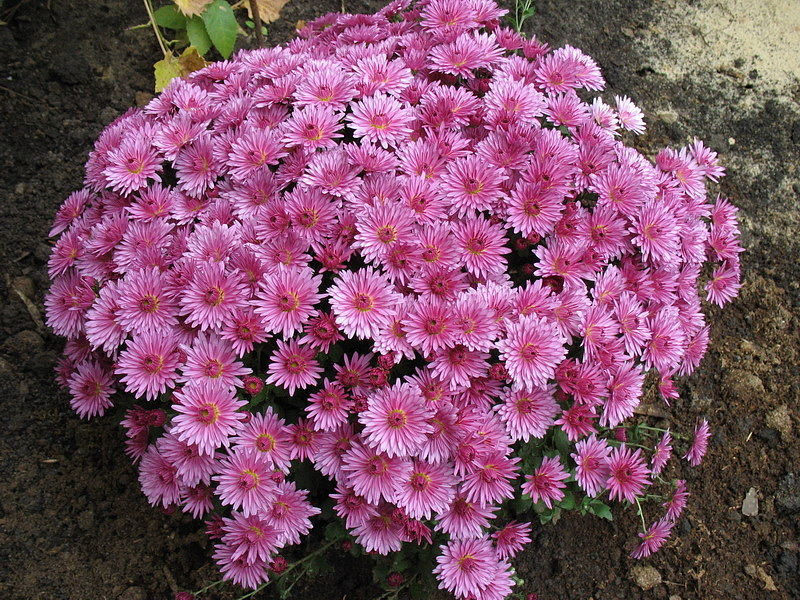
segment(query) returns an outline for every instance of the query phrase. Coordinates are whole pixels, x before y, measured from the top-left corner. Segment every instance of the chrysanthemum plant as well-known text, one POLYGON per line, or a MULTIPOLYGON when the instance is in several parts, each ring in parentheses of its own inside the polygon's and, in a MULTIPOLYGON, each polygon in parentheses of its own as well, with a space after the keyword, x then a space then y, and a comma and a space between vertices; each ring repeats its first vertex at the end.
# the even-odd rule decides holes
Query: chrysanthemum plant
POLYGON ((703 419, 692 436, 660 429, 636 411, 649 372, 667 404, 678 396, 673 378, 695 371, 710 339, 699 294, 722 306, 738 293, 740 245, 734 206, 705 189, 723 174, 715 153, 696 140, 682 150, 661 150, 653 164, 623 140, 645 129, 641 111, 625 96, 604 102, 602 74, 593 60, 569 45, 555 50, 499 24, 504 12, 490 0, 398 0, 374 15, 329 14, 309 24, 287 46, 245 52, 174 81, 142 110, 130 110, 104 130, 86 164, 85 188, 69 196, 55 218, 46 316, 54 332, 68 340, 57 374, 82 419, 124 409, 125 450, 139 469, 141 488, 151 504, 203 518, 224 580, 256 590, 277 576, 287 590, 330 544, 377 556, 379 579, 392 594, 433 581, 459 598, 486 600, 508 597, 516 581, 511 562, 539 525, 567 509, 609 517, 615 504, 660 515, 641 534, 632 556, 645 557, 664 543, 687 501, 685 482, 668 477, 673 446, 694 466, 702 460, 709 432, 703 419), (316 523, 309 558, 287 565, 316 523))

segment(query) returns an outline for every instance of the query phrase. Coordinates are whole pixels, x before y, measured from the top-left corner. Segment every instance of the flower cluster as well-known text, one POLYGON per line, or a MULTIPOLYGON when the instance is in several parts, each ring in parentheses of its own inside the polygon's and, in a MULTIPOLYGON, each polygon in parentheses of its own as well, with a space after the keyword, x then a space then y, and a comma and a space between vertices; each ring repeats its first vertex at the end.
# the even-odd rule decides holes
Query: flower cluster
MULTIPOLYGON (((571 46, 555 49, 499 25, 504 12, 491 0, 397 0, 373 16, 329 14, 305 26, 285 47, 246 51, 174 82, 142 110, 132 110, 105 128, 87 162, 85 188, 69 197, 55 216, 47 308, 48 325, 68 342, 57 372, 81 418, 104 414, 118 389, 139 402, 125 412, 126 452, 139 465, 141 487, 151 503, 206 517, 223 577, 251 589, 267 581, 269 566, 281 548, 299 543, 320 511, 291 479, 295 465, 305 462, 330 481, 333 509, 357 543, 370 553, 387 554, 409 544, 442 543, 435 572, 441 586, 461 598, 492 600, 508 596, 513 584, 510 560, 530 538, 531 526, 500 517, 503 504, 521 494, 543 509, 558 506, 567 493, 636 503, 671 458, 673 436, 667 431, 649 452, 626 443, 624 426, 634 414, 650 370, 666 402, 678 397, 673 377, 695 371, 710 340, 698 293, 721 306, 736 295, 739 285, 737 210, 724 198, 708 199, 705 182, 723 176, 715 153, 697 141, 679 150, 663 149, 653 163, 621 141, 624 132, 644 132, 642 113, 627 97, 600 98, 605 83, 595 61, 571 46)), ((645 556, 662 545, 686 503, 686 486, 679 481, 662 517, 645 533, 634 556, 645 556)), ((685 458, 697 465, 705 452, 709 426, 703 421, 685 458)))

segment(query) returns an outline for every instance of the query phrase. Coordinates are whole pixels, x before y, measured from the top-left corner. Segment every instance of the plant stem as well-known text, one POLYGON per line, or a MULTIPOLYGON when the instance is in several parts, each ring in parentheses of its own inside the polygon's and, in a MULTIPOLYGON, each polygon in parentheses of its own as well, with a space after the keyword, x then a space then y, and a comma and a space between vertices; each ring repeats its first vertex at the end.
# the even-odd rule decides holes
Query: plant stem
POLYGON ((638 497, 635 498, 635 499, 637 507, 637 511, 641 519, 642 524, 643 528, 642 531, 643 533, 647 531, 647 528, 643 512, 641 506, 640 501, 638 497))
POLYGON ((199 595, 220 584, 224 582, 225 581, 221 579, 219 580, 214 582, 195 592, 194 593, 195 596, 199 596, 199 595))
POLYGON ((257 0, 249 0, 250 9, 253 17, 256 39, 256 43, 259 48, 263 47, 264 44, 262 28, 262 23, 257 0))
POLYGON ((150 0, 143 0, 150 22, 153 28, 159 45, 163 53, 165 58, 171 56, 171 52, 168 51, 161 32, 159 29, 154 17, 154 11, 150 0))
MULTIPOLYGON (((301 559, 291 564, 279 577, 283 578, 296 567, 304 563, 310 559, 326 550, 337 542, 339 540, 333 540, 322 546, 313 552, 307 555, 301 559)), ((267 582, 262 584, 253 591, 238 598, 237 600, 245 600, 253 596, 268 586, 270 582, 267 582)))

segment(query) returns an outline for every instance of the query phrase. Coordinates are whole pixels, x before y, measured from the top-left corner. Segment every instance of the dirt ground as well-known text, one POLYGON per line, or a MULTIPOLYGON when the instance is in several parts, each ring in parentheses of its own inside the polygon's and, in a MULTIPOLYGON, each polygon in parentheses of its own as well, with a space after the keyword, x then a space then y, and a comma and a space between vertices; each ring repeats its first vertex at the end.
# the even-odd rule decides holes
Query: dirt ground
MULTIPOLYGON (((629 95, 645 109, 650 128, 637 144, 651 154, 664 145, 682 145, 696 135, 718 150, 729 172, 720 189, 740 207, 744 242, 744 285, 739 299, 723 311, 712 311, 713 344, 698 374, 682 383, 682 396, 668 411, 671 426, 689 429, 699 415, 708 417, 715 432, 703 467, 677 474, 687 478, 694 496, 673 540, 654 558, 638 563, 626 557, 637 531, 634 514, 623 514, 613 523, 575 516, 537 530, 534 542, 515 563, 528 591, 544 599, 800 599, 800 446, 798 436, 800 277, 800 82, 800 7, 795 0, 667 0, 536 0, 537 13, 528 28, 549 43, 579 46, 599 60, 613 93, 629 95), (759 495, 758 516, 742 516, 742 502, 750 487, 759 495), (657 576, 649 590, 643 576, 657 576)), ((120 428, 111 420, 79 422, 53 381, 53 368, 61 342, 38 325, 12 287, 18 288, 40 308, 46 287, 47 231, 58 204, 82 182, 82 165, 97 134, 111 120, 149 93, 158 49, 150 30, 127 28, 147 21, 141 3, 128 0, 6 0, 1 11, 14 10, 7 25, 0 26, 0 383, 0 599, 162 599, 179 589, 196 589, 216 578, 207 558, 204 538, 189 520, 150 509, 137 487, 135 472, 122 452, 120 428)), ((374 598, 367 570, 331 554, 335 569, 297 591, 296 598, 374 598)), ((270 26, 269 43, 286 40, 296 21, 341 8, 340 0, 290 0, 280 21, 270 26)), ((381 3, 344 0, 348 12, 368 12, 381 3)), ((215 597, 236 598, 230 587, 215 597)))

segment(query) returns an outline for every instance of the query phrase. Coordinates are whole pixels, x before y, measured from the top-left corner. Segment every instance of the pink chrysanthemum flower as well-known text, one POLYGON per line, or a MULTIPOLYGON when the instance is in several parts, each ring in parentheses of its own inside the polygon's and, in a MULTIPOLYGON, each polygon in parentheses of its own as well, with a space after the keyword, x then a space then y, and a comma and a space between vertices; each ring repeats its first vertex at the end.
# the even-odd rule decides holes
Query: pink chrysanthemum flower
POLYGON ((542 501, 548 508, 552 508, 553 502, 559 502, 564 496, 564 492, 561 490, 567 486, 562 480, 569 478, 569 473, 565 470, 558 457, 545 457, 540 466, 531 476, 528 476, 522 485, 522 491, 530 496, 534 502, 542 501))
POLYGON ((198 327, 203 331, 210 329, 219 329, 231 318, 234 313, 247 307, 248 290, 247 285, 239 272, 226 272, 225 266, 221 263, 208 263, 198 270, 189 285, 183 292, 180 298, 181 314, 186 315, 186 323, 193 327, 198 327))
POLYGON ((180 501, 180 481, 177 475, 177 470, 159 451, 156 445, 150 445, 142 457, 139 469, 139 481, 143 492, 152 506, 159 505, 166 508, 180 501))
POLYGON ((553 424, 556 416, 560 413, 560 408, 553 396, 553 387, 547 389, 535 388, 529 389, 521 388, 517 390, 508 389, 504 391, 502 404, 496 405, 495 409, 503 422, 508 433, 514 441, 523 441, 528 442, 531 437, 542 438, 553 424))
POLYGON ((442 554, 437 557, 437 567, 433 570, 440 582, 439 587, 447 590, 459 597, 464 598, 472 596, 477 596, 492 583, 491 577, 494 572, 494 568, 498 560, 496 552, 489 538, 485 536, 477 539, 456 540, 451 541, 446 545, 440 547, 442 554))
POLYGON ((235 433, 239 426, 239 422, 246 415, 238 410, 247 403, 242 400, 238 400, 231 388, 210 380, 201 380, 197 382, 191 382, 175 392, 173 397, 176 402, 171 408, 179 413, 172 421, 172 433, 185 442, 198 446, 201 453, 212 454, 217 448, 229 446, 229 437, 235 433))
POLYGON ((498 557, 503 560, 514 558, 524 547, 524 546, 532 541, 530 536, 531 532, 531 523, 519 523, 512 521, 505 526, 491 535, 495 541, 498 557))
POLYGON ((507 263, 503 255, 509 253, 510 249, 505 246, 506 238, 499 224, 495 224, 481 217, 472 217, 456 223, 453 230, 455 246, 466 269, 477 277, 488 278, 499 274, 505 271, 507 263))
POLYGON ((110 397, 114 390, 112 377, 108 370, 98 363, 93 361, 85 361, 79 365, 69 379, 68 386, 71 395, 70 404, 80 418, 91 418, 95 416, 102 416, 112 404, 110 397))
POLYGON ((360 444, 353 444, 344 456, 342 468, 346 475, 348 483, 358 495, 362 496, 372 504, 377 504, 382 498, 388 501, 394 500, 394 482, 404 477, 411 468, 411 464, 408 460, 398 457, 390 457, 383 453, 371 449, 367 446, 360 444))
POLYGON ((243 131, 231 147, 231 151, 227 158, 227 163, 234 178, 244 181, 256 173, 266 171, 269 165, 276 164, 286 153, 278 139, 275 133, 254 128, 250 128, 243 131))
POLYGON ((566 356, 565 341, 557 327, 549 320, 531 315, 521 317, 517 323, 512 323, 507 326, 506 338, 497 341, 497 347, 500 352, 500 359, 505 363, 515 388, 544 388, 549 380, 554 377, 556 367, 566 356))
POLYGON ((134 337, 127 345, 126 349, 121 353, 116 365, 115 373, 122 375, 121 382, 125 385, 125 389, 138 398, 143 397, 152 400, 174 386, 179 377, 177 372, 180 362, 175 336, 170 334, 147 332, 134 337))
POLYGON ((271 406, 262 414, 254 414, 250 420, 239 429, 235 437, 230 440, 235 449, 239 448, 260 455, 270 466, 288 472, 291 450, 291 440, 284 420, 279 417, 273 411, 271 406))
POLYGON ((241 376, 248 375, 252 372, 250 368, 244 367, 243 363, 237 360, 232 346, 226 341, 212 334, 199 334, 190 346, 184 345, 182 348, 186 354, 186 359, 182 369, 182 382, 196 382, 206 379, 229 386, 242 387, 241 376))
POLYGON ((645 124, 642 111, 626 96, 615 96, 615 100, 617 111, 617 117, 620 124, 623 128, 638 134, 644 133, 645 129, 645 124))
POLYGON ((302 326, 314 312, 314 306, 323 296, 318 293, 322 279, 321 275, 314 275, 310 269, 280 268, 262 281, 261 288, 253 302, 256 314, 260 316, 266 331, 288 337, 301 330, 302 326))
POLYGON ((704 288, 707 293, 707 300, 720 306, 723 306, 729 302, 737 295, 741 285, 739 268, 735 263, 725 262, 722 265, 714 270, 709 281, 704 288))
POLYGON ((303 389, 316 383, 322 370, 315 358, 315 352, 307 346, 301 346, 294 338, 285 343, 282 339, 277 341, 278 349, 271 355, 266 383, 278 385, 286 389, 291 396, 298 389, 303 389))
POLYGON ((666 431, 655 446, 651 459, 651 473, 655 476, 659 475, 671 457, 672 451, 672 437, 669 431, 666 431))
POLYGON ((271 520, 280 530, 287 545, 295 545, 300 543, 302 536, 308 534, 312 526, 309 518, 320 513, 320 509, 313 506, 307 501, 307 490, 298 490, 292 482, 282 482, 277 485, 277 492, 267 513, 271 520))
POLYGON ((356 541, 363 546, 367 552, 373 552, 383 555, 400 550, 404 539, 404 530, 401 522, 394 518, 389 506, 383 506, 378 514, 368 516, 353 528, 352 532, 356 537, 356 541))
POLYGON ((216 471, 218 454, 214 452, 210 453, 201 453, 197 446, 178 439, 170 430, 156 442, 160 453, 171 463, 175 466, 177 474, 183 486, 196 486, 202 484, 209 484, 211 476, 216 471))
POLYGON ((612 450, 607 458, 606 463, 608 467, 608 477, 606 484, 609 490, 609 497, 613 500, 625 499, 629 502, 634 502, 636 497, 640 495, 649 481, 648 476, 650 472, 642 456, 640 448, 634 451, 623 443, 621 446, 612 450))
POLYGON ((570 455, 577 465, 575 474, 575 478, 579 486, 585 491, 588 496, 596 496, 605 486, 608 479, 608 470, 607 461, 611 448, 604 439, 597 439, 594 434, 576 443, 575 452, 570 455))
POLYGON ((241 557, 248 561, 266 561, 284 545, 284 535, 279 527, 263 514, 250 515, 246 517, 238 512, 234 511, 231 518, 223 518, 222 530, 223 534, 222 541, 233 549, 231 558, 235 559, 241 557))
POLYGON ((468 156, 450 163, 445 172, 440 178, 440 191, 449 199, 451 206, 450 213, 461 217, 492 208, 494 203, 501 195, 501 185, 504 178, 498 169, 490 168, 476 156, 468 156))
POLYGON ((701 462, 707 451, 708 441, 710 437, 710 428, 707 420, 703 419, 696 426, 691 446, 683 458, 687 460, 692 466, 698 466, 701 462))
POLYGON ((365 426, 362 434, 371 446, 385 453, 390 457, 412 455, 424 441, 426 435, 432 433, 433 429, 427 419, 432 415, 417 387, 404 383, 396 383, 390 388, 379 390, 368 398, 368 409, 359 415, 359 422, 365 426))
POLYGON ((148 179, 160 181, 158 173, 161 169, 162 161, 144 134, 131 137, 127 137, 117 149, 109 152, 108 157, 109 166, 102 172, 112 190, 127 194, 146 186, 148 179))
POLYGON ((370 142, 378 143, 383 147, 396 146, 410 135, 411 114, 399 101, 385 94, 377 93, 351 105, 352 113, 347 118, 351 125, 356 136, 370 142))
POLYGON ((86 280, 75 272, 69 272, 54 281, 45 299, 45 307, 47 323, 56 334, 71 339, 78 337, 82 330, 87 310, 91 307, 95 297, 94 292, 86 280))
POLYGON ((266 561, 257 559, 250 560, 243 554, 234 559, 234 554, 237 549, 227 544, 217 544, 215 548, 213 558, 219 566, 223 580, 230 581, 236 585, 253 590, 262 584, 268 582, 267 565, 266 561))
POLYGON ((336 382, 331 382, 326 378, 323 382, 323 389, 309 396, 308 403, 306 410, 314 429, 321 431, 330 431, 347 422, 349 411, 352 406, 352 400, 341 385, 336 382))
POLYGON ((647 531, 638 534, 642 541, 631 553, 630 556, 635 559, 641 559, 649 556, 659 550, 669 537, 674 526, 674 522, 667 519, 662 519, 652 524, 647 531))
POLYGON ((263 343, 269 338, 269 334, 265 331, 261 318, 256 315, 253 308, 246 308, 235 311, 226 321, 219 336, 230 343, 237 355, 241 357, 253 350, 256 343, 263 343))
POLYGON ((510 458, 500 451, 493 450, 480 457, 475 459, 472 469, 465 477, 461 488, 467 501, 476 502, 484 506, 498 502, 513 496, 513 488, 509 482, 517 477, 519 457, 510 458))
POLYGON ((290 146, 299 145, 310 149, 335 147, 337 143, 336 139, 342 137, 341 130, 342 126, 339 121, 340 117, 331 109, 312 105, 294 112, 291 118, 284 124, 282 142, 290 146))
POLYGON ((216 493, 224 507, 229 505, 235 510, 240 510, 245 517, 257 514, 268 509, 277 492, 277 486, 270 476, 269 463, 255 452, 243 449, 236 449, 220 462, 218 474, 213 477, 217 484, 216 493))
POLYGON ((436 465, 418 460, 413 460, 411 469, 404 477, 395 483, 394 498, 394 503, 405 511, 411 518, 420 519, 429 519, 432 513, 442 512, 448 508, 454 496, 456 480, 451 467, 445 463, 436 465))
POLYGON ((300 460, 312 460, 317 454, 319 450, 319 434, 311 425, 307 419, 300 418, 297 422, 288 426, 287 431, 291 442, 290 449, 290 458, 300 460))
POLYGON ((662 505, 666 510, 666 518, 674 522, 679 518, 686 506, 689 494, 684 480, 678 480, 675 482, 676 488, 669 500, 662 505))
POLYGON ((387 280, 370 266, 354 272, 346 271, 338 275, 334 283, 328 290, 332 310, 337 324, 346 335, 361 338, 376 338, 380 329, 394 315, 395 309, 400 300, 400 295, 393 291, 387 280))
POLYGON ((482 506, 476 502, 471 502, 459 494, 446 510, 438 512, 436 516, 436 529, 448 534, 454 539, 477 538, 482 536, 485 529, 489 527, 490 520, 494 518, 497 506, 482 506))

